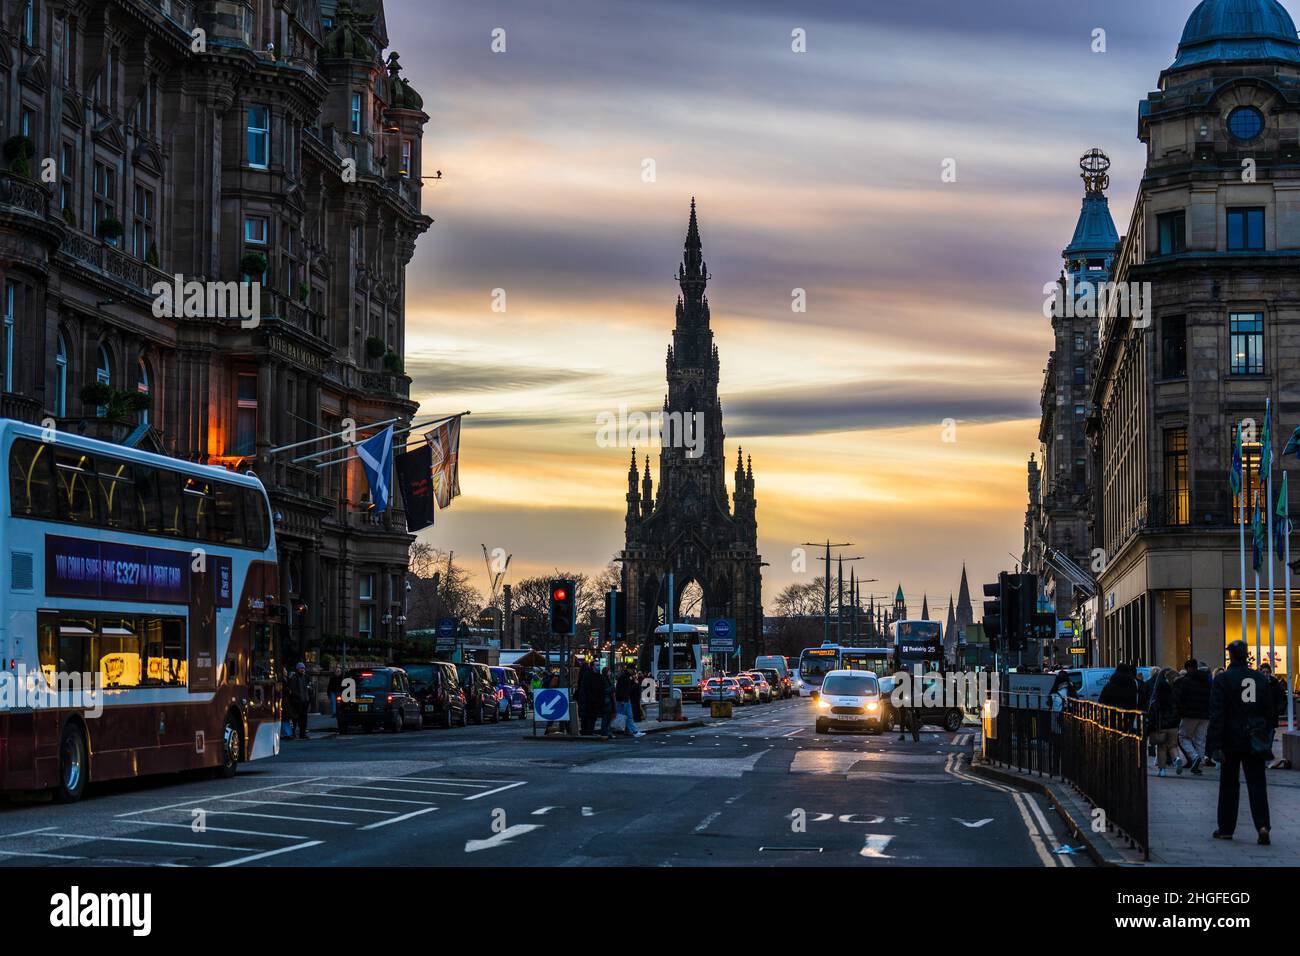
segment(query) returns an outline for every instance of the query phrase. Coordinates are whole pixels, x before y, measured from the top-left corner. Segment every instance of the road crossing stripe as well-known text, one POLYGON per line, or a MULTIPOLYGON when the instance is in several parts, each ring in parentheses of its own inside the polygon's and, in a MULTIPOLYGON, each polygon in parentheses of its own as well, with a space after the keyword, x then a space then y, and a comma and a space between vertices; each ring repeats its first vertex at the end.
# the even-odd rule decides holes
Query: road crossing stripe
POLYGON ((245 857, 216 864, 216 868, 231 867, 286 853, 308 848, 321 844, 323 841, 314 840, 295 845, 258 853, 245 857))
POLYGON ((380 828, 388 825, 398 823, 425 814, 436 811, 439 807, 428 807, 421 810, 413 811, 404 815, 398 816, 391 819, 379 821, 359 828, 362 830, 371 830, 380 828))
POLYGON ((291 795, 326 797, 377 802, 392 802, 426 806, 433 805, 430 801, 419 801, 399 798, 377 797, 372 797, 341 793, 334 791, 328 791, 324 793, 318 793, 299 791, 280 790, 279 792, 291 795))
POLYGON ((528 781, 520 781, 488 791, 465 797, 466 801, 474 800, 485 797, 511 789, 516 787, 525 785, 528 781))
MULTIPOLYGON (((304 835, 283 834, 264 831, 255 831, 232 828, 225 828, 204 826, 200 833, 211 832, 217 832, 241 835, 252 835, 270 838, 305 840, 310 838, 304 835)), ((189 823, 171 823, 156 821, 146 821, 142 820, 130 821, 117 820, 121 824, 135 826, 147 826, 179 828, 193 831, 193 825, 189 823)))
POLYGON ((342 826, 354 826, 354 822, 317 818, 260 813, 249 811, 219 810, 206 810, 209 815, 215 814, 239 816, 290 821, 342 826))
POLYGON ((331 805, 324 805, 303 803, 288 801, 261 801, 223 798, 223 802, 231 802, 264 806, 282 807, 282 806, 332 810, 357 813, 368 813, 386 815, 395 815, 397 811, 392 811, 363 808, 355 808, 331 805))
POLYGON ((52 833, 46 835, 58 838, 79 839, 90 841, 103 841, 170 846, 198 849, 215 850, 229 850, 251 852, 256 848, 218 844, 211 844, 177 841, 156 840, 143 838, 99 836, 70 833, 52 833))
MULTIPOLYGON (((190 806, 199 803, 210 802, 216 799, 224 799, 212 795, 157 807, 149 808, 119 814, 115 815, 120 818, 190 806)), ((291 779, 272 785, 239 791, 228 796, 238 796, 278 789, 282 787, 302 784, 327 779, 324 775, 305 778, 291 779)))

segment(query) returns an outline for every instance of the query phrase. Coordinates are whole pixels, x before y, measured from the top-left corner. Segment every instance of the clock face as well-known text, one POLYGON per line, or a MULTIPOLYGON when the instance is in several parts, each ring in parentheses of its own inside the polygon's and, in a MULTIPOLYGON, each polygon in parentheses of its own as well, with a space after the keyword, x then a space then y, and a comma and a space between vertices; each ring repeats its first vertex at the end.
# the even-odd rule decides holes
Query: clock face
POLYGON ((1233 139, 1239 142, 1250 142, 1257 138, 1263 131, 1265 122, 1263 114, 1253 106, 1243 106, 1235 109, 1229 114, 1227 122, 1228 130, 1233 139))

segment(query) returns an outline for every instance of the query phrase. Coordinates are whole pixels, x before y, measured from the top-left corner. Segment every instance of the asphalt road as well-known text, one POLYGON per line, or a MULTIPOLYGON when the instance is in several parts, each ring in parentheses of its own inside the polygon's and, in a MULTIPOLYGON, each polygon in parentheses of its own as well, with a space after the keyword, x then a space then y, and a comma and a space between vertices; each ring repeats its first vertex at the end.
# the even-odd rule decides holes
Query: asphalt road
POLYGON ((921 865, 1087 866, 1086 856, 1056 854, 1063 839, 1056 816, 1040 797, 979 780, 966 770, 975 728, 952 734, 926 727, 918 744, 888 736, 814 733, 811 701, 793 700, 746 708, 730 723, 602 743, 523 740, 527 722, 393 734, 353 734, 286 743, 280 756, 247 765, 230 781, 188 776, 92 786, 84 801, 70 807, 32 799, 0 805, 0 866, 236 866, 798 865, 879 866, 921 865))

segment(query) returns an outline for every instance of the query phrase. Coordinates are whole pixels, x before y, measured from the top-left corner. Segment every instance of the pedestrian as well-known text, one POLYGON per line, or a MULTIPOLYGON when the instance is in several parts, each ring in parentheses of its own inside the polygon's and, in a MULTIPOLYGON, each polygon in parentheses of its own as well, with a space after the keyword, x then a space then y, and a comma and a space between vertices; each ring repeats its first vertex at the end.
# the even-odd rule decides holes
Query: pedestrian
POLYGON ((281 739, 286 740, 293 739, 294 734, 293 717, 293 707, 288 694, 288 680, 287 673, 283 667, 276 667, 276 691, 281 709, 281 739))
POLYGON ((1127 663, 1119 663, 1099 695, 1099 704, 1130 710, 1138 709, 1140 690, 1135 667, 1127 663))
POLYGON ((1201 667, 1196 659, 1189 659, 1185 664, 1185 675, 1173 685, 1175 700, 1180 720, 1178 734, 1181 749, 1190 761, 1190 769, 1193 774, 1200 775, 1206 756, 1206 737, 1209 721, 1209 704, 1211 684, 1209 672, 1201 667))
POLYGON ((632 695, 632 709, 635 720, 639 722, 645 720, 645 716, 642 697, 642 690, 643 676, 639 670, 635 668, 632 671, 632 678, 634 685, 634 692, 632 695))
POLYGON ((580 669, 578 680, 577 695, 580 724, 580 731, 583 736, 592 736, 595 732, 595 724, 597 717, 603 713, 603 681, 589 663, 583 662, 580 669))
POLYGON ((600 736, 607 741, 611 739, 611 723, 616 711, 616 704, 614 696, 614 683, 610 675, 610 668, 607 667, 600 675, 602 684, 602 715, 600 731, 600 736))
POLYGON ((1147 736, 1155 751, 1157 774, 1161 777, 1166 776, 1166 769, 1172 764, 1180 775, 1182 771, 1182 763, 1178 748, 1178 735, 1179 719, 1173 687, 1170 681, 1173 671, 1168 669, 1157 669, 1148 682, 1150 689, 1147 694, 1147 736))
POLYGON ((306 674, 306 667, 304 662, 300 662, 296 665, 294 673, 290 676, 288 684, 288 693, 297 739, 308 739, 307 727, 309 706, 311 697, 311 684, 306 674))
POLYGON ((1223 841, 1232 839, 1237 820, 1240 795, 1240 770, 1245 776, 1251 813, 1260 845, 1270 845, 1270 825, 1266 775, 1266 759, 1272 756, 1273 731, 1277 720, 1277 699, 1271 688, 1270 677, 1248 667, 1248 649, 1244 641, 1236 640, 1228 645, 1229 667, 1212 682, 1207 746, 1221 766, 1217 812, 1217 827, 1212 836, 1223 841))
POLYGON ((1267 679, 1273 700, 1274 718, 1270 729, 1276 730, 1281 716, 1286 714, 1286 685, 1274 675, 1272 667, 1269 663, 1263 663, 1258 669, 1267 679))
POLYGON ((919 742, 919 716, 915 707, 911 707, 911 685, 909 676, 904 672, 900 672, 898 676, 900 680, 900 686, 896 688, 894 694, 899 725, 899 742, 903 742, 905 738, 905 733, 909 728, 914 742, 919 742))
POLYGON ((639 687, 635 679, 631 665, 626 665, 616 684, 615 693, 618 713, 626 719, 626 733, 635 737, 644 737, 644 732, 637 730, 633 706, 633 701, 639 694, 639 687))
POLYGON ((338 698, 342 691, 343 681, 341 668, 335 665, 332 669, 330 678, 327 685, 327 694, 329 702, 330 716, 336 716, 337 712, 338 698))
POLYGON ((1063 715, 1066 709, 1066 702, 1074 696, 1074 689, 1067 672, 1062 671, 1057 674, 1049 695, 1049 702, 1052 714, 1051 725, 1052 733, 1057 736, 1058 751, 1059 753, 1059 736, 1063 731, 1063 715))

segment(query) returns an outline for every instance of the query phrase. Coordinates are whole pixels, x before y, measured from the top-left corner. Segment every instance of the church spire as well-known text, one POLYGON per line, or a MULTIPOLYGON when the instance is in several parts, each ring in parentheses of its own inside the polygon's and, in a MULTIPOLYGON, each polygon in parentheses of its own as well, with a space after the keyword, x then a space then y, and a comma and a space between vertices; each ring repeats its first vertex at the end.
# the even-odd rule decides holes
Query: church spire
POLYGON ((701 303, 708 276, 706 264, 703 259, 702 246, 697 217, 695 200, 692 196, 688 229, 684 245, 683 258, 678 271, 678 279, 681 286, 683 300, 686 305, 701 303))

